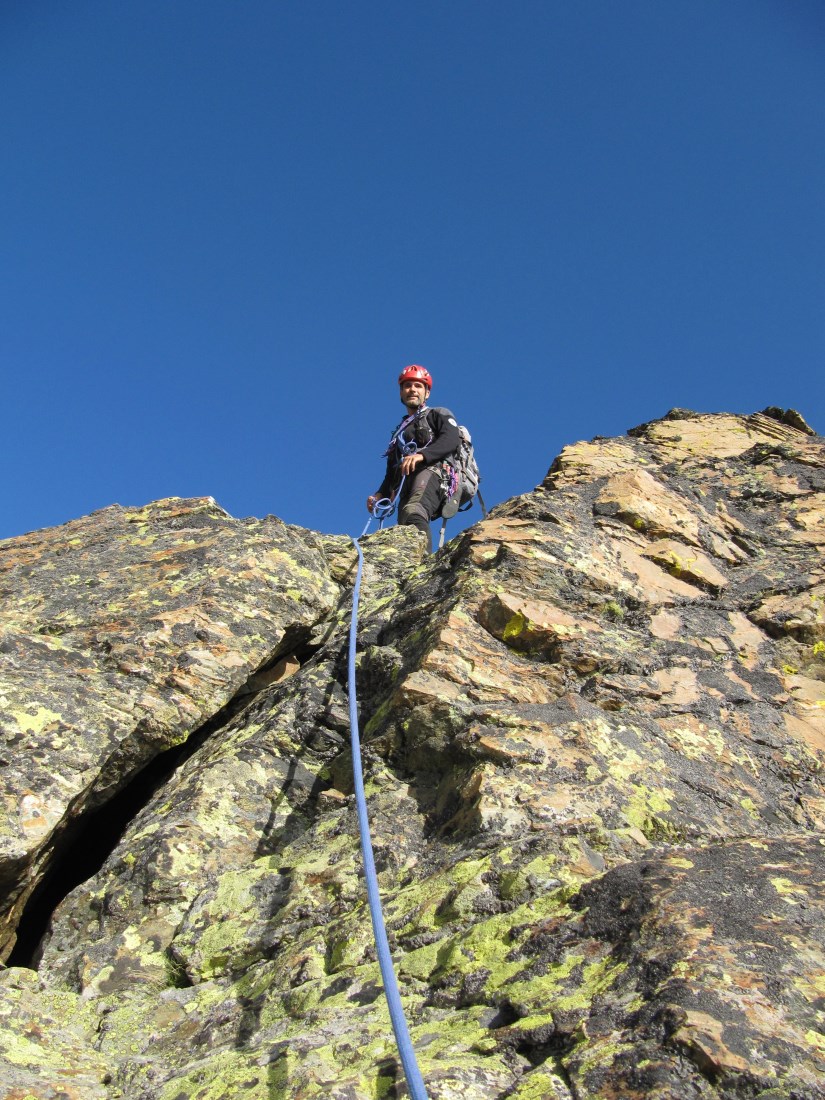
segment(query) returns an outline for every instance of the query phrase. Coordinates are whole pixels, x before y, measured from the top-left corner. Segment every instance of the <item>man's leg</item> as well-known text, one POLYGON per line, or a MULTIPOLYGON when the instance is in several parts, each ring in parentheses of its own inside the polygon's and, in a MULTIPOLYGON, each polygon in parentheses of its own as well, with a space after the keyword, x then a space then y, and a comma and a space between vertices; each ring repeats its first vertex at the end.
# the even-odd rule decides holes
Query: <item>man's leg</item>
POLYGON ((427 468, 414 476, 410 493, 402 500, 399 517, 399 524, 413 526, 425 533, 428 541, 428 552, 432 553, 432 541, 430 523, 439 508, 441 493, 441 480, 440 471, 435 468, 427 468))

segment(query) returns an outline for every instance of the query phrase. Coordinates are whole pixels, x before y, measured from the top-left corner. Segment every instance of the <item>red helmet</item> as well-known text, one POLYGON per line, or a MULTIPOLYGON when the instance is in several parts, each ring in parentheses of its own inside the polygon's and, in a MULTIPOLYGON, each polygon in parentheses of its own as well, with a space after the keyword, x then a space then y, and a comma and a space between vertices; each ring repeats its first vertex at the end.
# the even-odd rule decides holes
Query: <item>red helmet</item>
POLYGON ((429 372, 422 366, 414 364, 404 368, 398 378, 399 385, 406 381, 421 381, 431 390, 433 386, 433 381, 429 372))

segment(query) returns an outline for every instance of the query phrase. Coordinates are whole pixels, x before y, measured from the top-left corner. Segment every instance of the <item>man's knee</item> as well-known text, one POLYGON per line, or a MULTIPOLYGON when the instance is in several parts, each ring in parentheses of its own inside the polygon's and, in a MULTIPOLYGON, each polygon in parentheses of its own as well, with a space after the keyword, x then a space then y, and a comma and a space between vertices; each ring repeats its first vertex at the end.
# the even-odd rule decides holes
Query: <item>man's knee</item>
POLYGON ((415 526, 424 531, 428 528, 431 518, 430 514, 424 504, 419 501, 415 501, 406 504, 402 507, 399 519, 401 524, 415 526))

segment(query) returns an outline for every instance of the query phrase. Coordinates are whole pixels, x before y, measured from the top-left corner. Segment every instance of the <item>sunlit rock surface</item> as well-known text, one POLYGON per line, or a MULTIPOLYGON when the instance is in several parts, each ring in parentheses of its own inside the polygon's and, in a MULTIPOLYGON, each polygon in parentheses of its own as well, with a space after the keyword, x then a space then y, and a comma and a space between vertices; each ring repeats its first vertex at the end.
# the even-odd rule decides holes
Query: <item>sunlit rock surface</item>
MULTIPOLYGON (((774 409, 750 417, 674 412, 621 438, 568 446, 535 492, 507 502, 428 559, 414 530, 393 528, 367 537, 359 632, 358 687, 370 816, 386 917, 413 1041, 431 1100, 744 1097, 825 1098, 825 565, 825 446, 797 413, 774 409)), ((116 506, 63 527, 0 543, 3 819, 0 854, 10 968, 0 974, 0 1095, 14 1100, 101 1097, 155 1100, 406 1095, 381 986, 361 870, 348 741, 346 643, 356 554, 350 540, 289 527, 276 519, 235 521, 212 502, 171 500, 130 511, 116 506)))

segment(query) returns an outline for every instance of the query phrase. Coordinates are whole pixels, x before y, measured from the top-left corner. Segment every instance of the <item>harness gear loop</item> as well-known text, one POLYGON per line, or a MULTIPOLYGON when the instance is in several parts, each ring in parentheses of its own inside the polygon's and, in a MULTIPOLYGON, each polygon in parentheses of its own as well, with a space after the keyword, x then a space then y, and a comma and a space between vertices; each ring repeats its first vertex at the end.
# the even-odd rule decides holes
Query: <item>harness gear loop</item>
POLYGON ((358 556, 358 565, 354 589, 349 637, 348 688, 353 776, 365 879, 376 950, 397 1047, 412 1100, 428 1100, 426 1091, 409 1034, 392 961, 384 922, 370 833, 363 779, 357 709, 355 674, 358 605, 364 558, 358 539, 353 539, 358 556))

